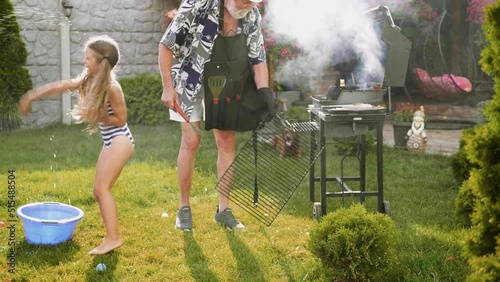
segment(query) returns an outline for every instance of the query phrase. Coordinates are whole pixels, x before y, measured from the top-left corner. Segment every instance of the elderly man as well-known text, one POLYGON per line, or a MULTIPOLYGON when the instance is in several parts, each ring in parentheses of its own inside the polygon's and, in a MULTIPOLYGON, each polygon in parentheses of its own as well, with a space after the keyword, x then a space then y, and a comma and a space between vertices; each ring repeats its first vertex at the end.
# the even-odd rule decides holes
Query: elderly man
MULTIPOLYGON (((263 0, 183 0, 176 15, 168 27, 159 45, 159 65, 163 84, 162 103, 170 109, 170 119, 181 123, 182 139, 177 161, 180 190, 180 202, 175 224, 176 229, 192 230, 192 218, 190 204, 190 193, 194 171, 195 157, 202 138, 193 129, 174 109, 175 104, 179 105, 189 118, 190 122, 199 128, 203 112, 203 99, 207 92, 218 92, 209 86, 206 78, 211 75, 207 69, 208 63, 216 58, 230 57, 226 65, 230 66, 235 59, 245 59, 253 70, 256 88, 268 103, 269 111, 273 110, 272 94, 269 88, 269 82, 263 38, 261 31, 261 16, 256 5, 263 0)), ((220 119, 226 114, 220 114, 216 122, 210 125, 209 129, 213 129, 218 152, 217 173, 219 180, 235 158, 235 130, 221 125, 220 119)), ((215 221, 225 225, 228 229, 245 228, 234 216, 229 206, 228 197, 231 184, 227 182, 219 194, 219 204, 216 209, 215 221)), ((219 103, 214 99, 204 101, 207 107, 219 103)), ((207 113, 205 121, 212 121, 213 112, 207 113)), ((230 83, 224 80, 221 84, 229 87, 230 83)), ((239 91, 236 89, 226 89, 225 91, 239 91)))

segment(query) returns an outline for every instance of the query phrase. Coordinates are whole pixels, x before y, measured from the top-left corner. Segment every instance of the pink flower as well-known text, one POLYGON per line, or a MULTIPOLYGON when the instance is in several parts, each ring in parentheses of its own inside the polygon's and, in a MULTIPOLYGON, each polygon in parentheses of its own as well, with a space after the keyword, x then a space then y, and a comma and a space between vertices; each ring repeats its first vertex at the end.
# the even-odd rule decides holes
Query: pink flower
POLYGON ((287 55, 289 51, 288 47, 285 47, 281 52, 281 57, 285 58, 287 55))
POLYGON ((402 102, 394 105, 394 110, 393 119, 394 121, 403 122, 410 122, 413 120, 413 116, 414 112, 420 109, 420 106, 417 105, 410 102, 402 102))

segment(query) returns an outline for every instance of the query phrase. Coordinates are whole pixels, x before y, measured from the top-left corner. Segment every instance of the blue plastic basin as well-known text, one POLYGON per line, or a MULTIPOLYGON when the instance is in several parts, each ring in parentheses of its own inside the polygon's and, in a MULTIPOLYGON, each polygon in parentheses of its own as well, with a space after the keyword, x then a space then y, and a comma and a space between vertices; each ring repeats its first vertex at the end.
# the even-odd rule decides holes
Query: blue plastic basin
POLYGON ((70 205, 54 202, 41 202, 37 203, 33 203, 21 206, 17 210, 17 214, 22 220, 26 239, 29 244, 42 245, 56 245, 69 240, 72 238, 77 222, 82 219, 84 214, 82 210, 70 205))

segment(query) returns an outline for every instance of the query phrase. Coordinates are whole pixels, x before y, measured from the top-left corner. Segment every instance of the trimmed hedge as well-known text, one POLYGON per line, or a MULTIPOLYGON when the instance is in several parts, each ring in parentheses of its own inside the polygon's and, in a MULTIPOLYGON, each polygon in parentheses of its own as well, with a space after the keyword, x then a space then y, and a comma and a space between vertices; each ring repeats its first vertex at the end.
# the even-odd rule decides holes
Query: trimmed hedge
POLYGON ((117 79, 123 88, 127 106, 127 120, 128 124, 137 125, 158 125, 169 121, 169 111, 161 102, 162 88, 161 75, 149 73, 144 73, 133 76, 117 79))
POLYGON ((348 208, 341 208, 324 216, 318 224, 312 228, 308 248, 314 255, 320 259, 323 265, 334 277, 333 281, 390 281, 399 270, 395 249, 399 239, 398 231, 393 221, 389 216, 379 213, 370 213, 360 204, 356 204, 348 208))

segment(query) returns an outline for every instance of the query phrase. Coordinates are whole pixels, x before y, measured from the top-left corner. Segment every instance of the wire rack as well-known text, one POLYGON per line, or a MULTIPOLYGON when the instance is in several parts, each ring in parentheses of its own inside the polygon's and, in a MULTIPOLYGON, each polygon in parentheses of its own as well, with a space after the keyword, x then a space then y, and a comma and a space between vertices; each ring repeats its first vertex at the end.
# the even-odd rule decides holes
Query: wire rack
POLYGON ((227 170, 215 185, 215 189, 228 198, 234 203, 269 227, 276 218, 308 172, 324 147, 316 142, 316 134, 319 130, 319 125, 313 121, 289 121, 278 115, 270 121, 262 122, 257 130, 253 132, 251 137, 243 146, 227 170))

